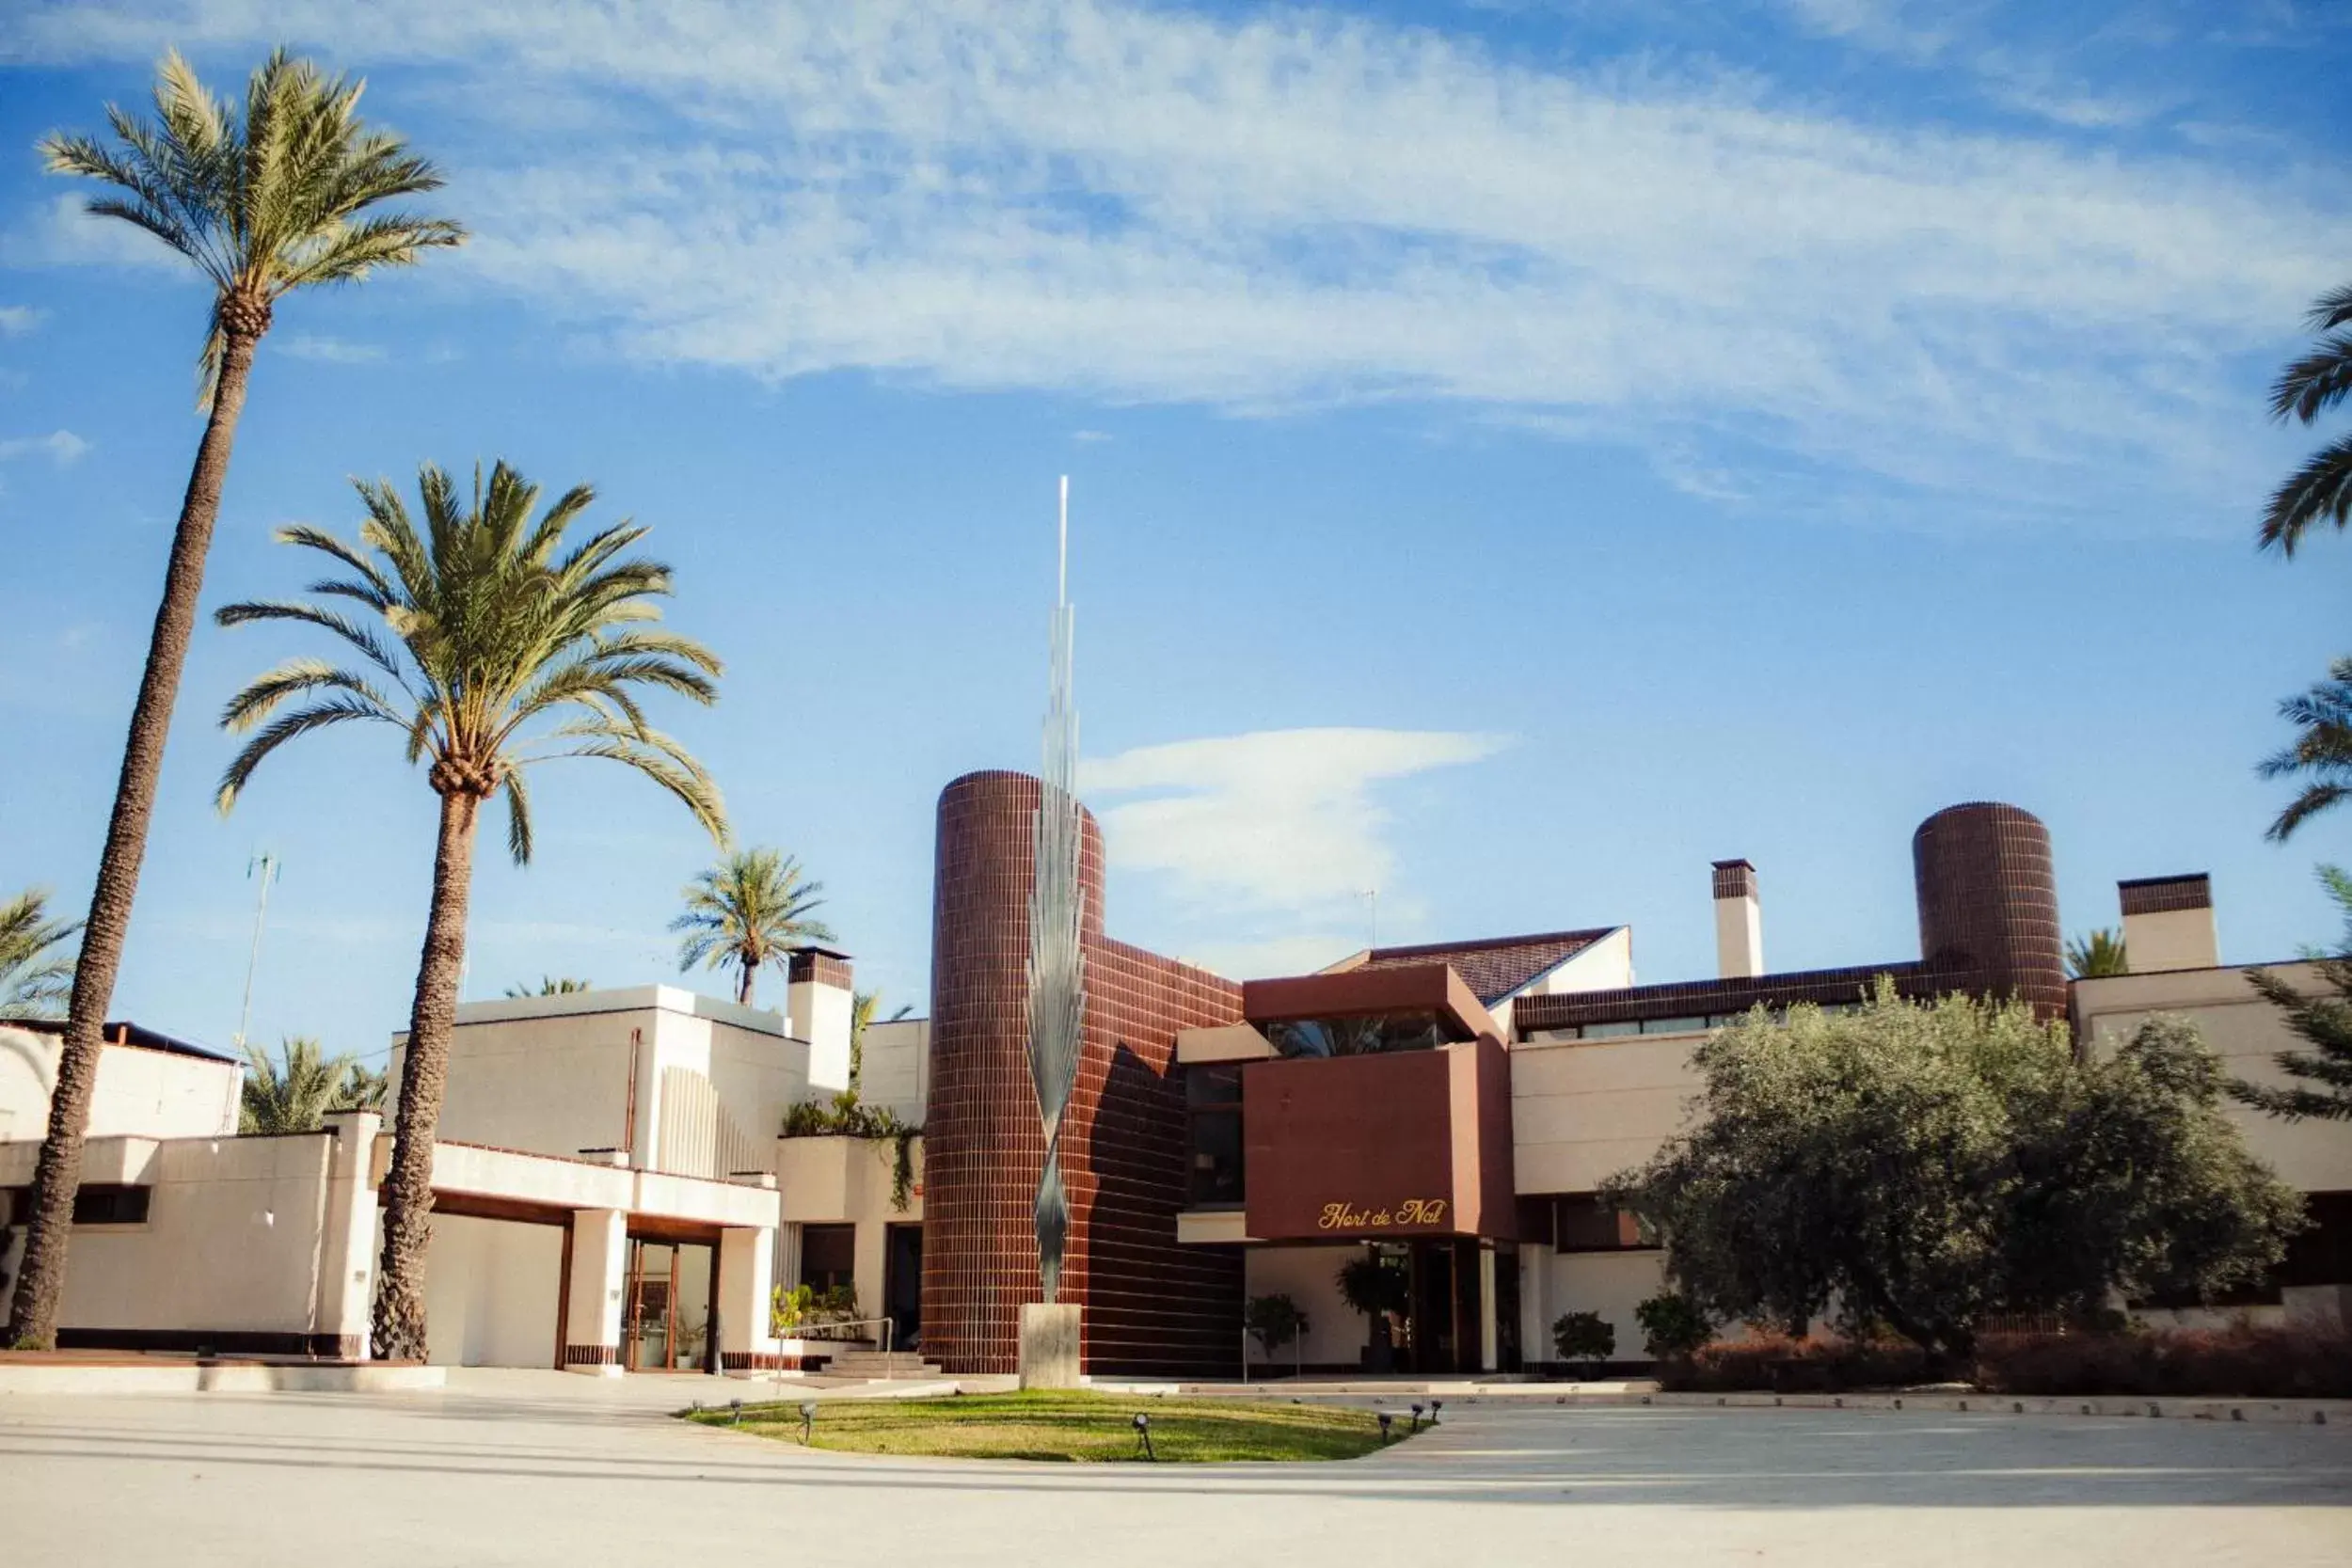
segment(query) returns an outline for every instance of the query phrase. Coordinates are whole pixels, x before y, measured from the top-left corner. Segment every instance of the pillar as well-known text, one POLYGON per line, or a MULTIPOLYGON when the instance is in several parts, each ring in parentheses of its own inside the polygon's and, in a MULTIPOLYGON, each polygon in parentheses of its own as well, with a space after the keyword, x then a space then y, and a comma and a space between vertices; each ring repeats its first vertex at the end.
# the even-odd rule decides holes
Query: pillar
POLYGON ((725 1371, 753 1370, 771 1366, 778 1348, 771 1327, 771 1287, 774 1275, 775 1228, 763 1227, 723 1228, 718 1254, 721 1369, 725 1371))
POLYGON ((1496 1255, 1493 1243, 1480 1242, 1478 1251, 1480 1316, 1478 1367, 1485 1371, 1497 1370, 1499 1363, 1499 1346, 1496 1255))
POLYGON ((619 1210, 581 1210, 573 1213, 570 1277, 566 1283, 566 1320, 564 1362, 566 1370, 594 1375, 617 1375, 620 1371, 620 1336, 627 1265, 627 1213, 619 1210))
POLYGON ((384 1120, 380 1113, 372 1111, 328 1112, 323 1122, 335 1138, 328 1157, 327 1181, 309 1347, 311 1354, 354 1361, 367 1355, 375 1255, 376 1194, 373 1179, 373 1152, 384 1120))

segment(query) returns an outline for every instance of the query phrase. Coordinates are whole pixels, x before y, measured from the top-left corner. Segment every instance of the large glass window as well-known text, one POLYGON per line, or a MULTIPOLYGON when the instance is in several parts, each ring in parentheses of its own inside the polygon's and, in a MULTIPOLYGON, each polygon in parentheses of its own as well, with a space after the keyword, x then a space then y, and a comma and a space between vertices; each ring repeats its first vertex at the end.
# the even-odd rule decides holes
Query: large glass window
POLYGON ((820 1293, 837 1288, 854 1285, 855 1250, 855 1225, 804 1225, 802 1229, 801 1282, 820 1293))
POLYGON ((1285 1057, 1320 1058, 1431 1049, 1448 1042, 1449 1035, 1438 1014, 1432 1009, 1399 1013, 1276 1022, 1267 1025, 1265 1032, 1278 1052, 1285 1057))
POLYGON ((1238 1065, 1196 1065, 1185 1069, 1185 1088, 1190 1127, 1191 1202, 1197 1206, 1232 1206, 1246 1201, 1243 1156, 1241 1071, 1238 1065))

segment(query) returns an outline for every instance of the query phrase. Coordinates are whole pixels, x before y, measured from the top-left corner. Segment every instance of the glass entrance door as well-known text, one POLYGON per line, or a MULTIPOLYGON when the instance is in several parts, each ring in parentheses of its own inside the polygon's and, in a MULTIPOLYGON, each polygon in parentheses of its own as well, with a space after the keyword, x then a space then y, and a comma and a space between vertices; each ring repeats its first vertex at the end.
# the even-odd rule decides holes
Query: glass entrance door
POLYGON ((703 1370, 708 1354, 708 1335, 714 1282, 714 1249, 707 1245, 633 1238, 629 1242, 622 1340, 623 1365, 629 1371, 703 1370))

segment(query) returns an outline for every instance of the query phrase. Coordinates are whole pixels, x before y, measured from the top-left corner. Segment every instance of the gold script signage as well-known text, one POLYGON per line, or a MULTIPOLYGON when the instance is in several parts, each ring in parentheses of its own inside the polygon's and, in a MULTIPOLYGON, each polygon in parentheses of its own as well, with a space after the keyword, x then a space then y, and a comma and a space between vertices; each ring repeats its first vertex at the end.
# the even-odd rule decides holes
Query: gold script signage
POLYGON ((1344 1202, 1324 1204, 1318 1221, 1319 1230, 1365 1230, 1443 1225, 1448 1208, 1448 1200, 1441 1198, 1406 1198, 1393 1205, 1361 1210, 1344 1202))

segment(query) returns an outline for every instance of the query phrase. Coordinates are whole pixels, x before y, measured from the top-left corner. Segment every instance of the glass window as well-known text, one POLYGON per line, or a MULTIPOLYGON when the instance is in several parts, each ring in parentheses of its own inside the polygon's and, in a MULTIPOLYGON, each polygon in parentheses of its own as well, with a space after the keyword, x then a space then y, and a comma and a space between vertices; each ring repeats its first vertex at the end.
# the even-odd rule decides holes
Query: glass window
POLYGON ((802 1228, 801 1282, 819 1292, 854 1284, 855 1225, 803 1225, 802 1228))
POLYGON ((1241 1101, 1240 1066, 1236 1065, 1197 1065, 1185 1069, 1185 1088, 1187 1103, 1191 1107, 1238 1106, 1241 1101))
POLYGON ((1634 1214, 1603 1205, 1594 1195, 1570 1195, 1558 1197, 1555 1220, 1556 1248, 1561 1252, 1581 1252, 1632 1250, 1653 1246, 1657 1243, 1645 1237, 1634 1214))
POLYGON ((1581 1034, 1583 1038, 1600 1038, 1634 1035, 1641 1032, 1642 1024, 1637 1021, 1614 1021, 1588 1023, 1581 1026, 1581 1034))
POLYGON ((1458 1031, 1451 1036, 1435 1009, 1401 1013, 1275 1022, 1265 1026, 1267 1035, 1279 1055, 1295 1058, 1318 1058, 1431 1049, 1458 1037, 1458 1031))
POLYGON ((1198 1065, 1185 1069, 1185 1091, 1189 1111, 1190 1201, 1197 1206, 1232 1205, 1244 1202, 1246 1194, 1243 1155, 1241 1068, 1239 1064, 1198 1065))
POLYGON ((1703 1015, 1644 1020, 1640 1026, 1642 1033, 1662 1035, 1705 1032, 1708 1026, 1708 1019, 1703 1015))
POLYGON ((146 1223, 149 1217, 151 1189, 136 1185, 87 1184, 77 1189, 72 1211, 72 1223, 76 1225, 130 1225, 146 1223))

